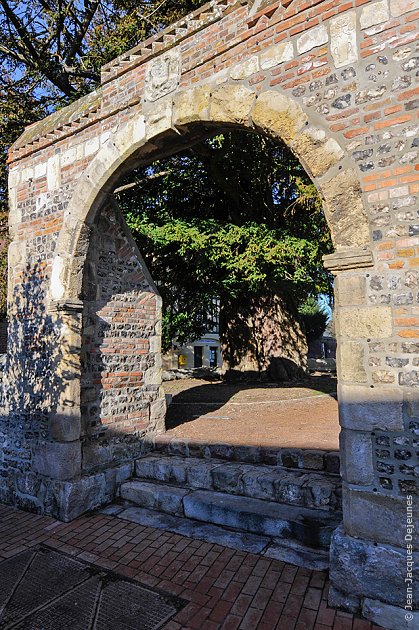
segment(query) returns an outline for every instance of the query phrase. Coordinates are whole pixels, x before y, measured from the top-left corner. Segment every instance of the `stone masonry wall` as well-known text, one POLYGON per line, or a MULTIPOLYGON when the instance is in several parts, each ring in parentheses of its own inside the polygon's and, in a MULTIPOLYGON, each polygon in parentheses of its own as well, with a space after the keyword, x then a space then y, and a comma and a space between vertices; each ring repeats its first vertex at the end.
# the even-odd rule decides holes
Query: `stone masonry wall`
POLYGON ((384 613, 395 628, 406 627, 403 606, 406 553, 403 525, 408 501, 418 493, 419 372, 418 363, 419 284, 418 171, 417 74, 418 0, 289 0, 276 3, 216 0, 103 67, 100 89, 27 129, 10 151, 10 208, 9 293, 11 318, 5 413, 2 422, 1 489, 3 500, 33 509, 62 513, 48 504, 38 485, 55 486, 55 498, 69 519, 90 505, 105 472, 86 475, 95 465, 91 440, 80 432, 88 417, 80 395, 82 344, 82 317, 91 314, 82 292, 89 276, 89 247, 98 227, 96 216, 109 202, 119 176, 137 164, 144 164, 227 127, 248 128, 285 142, 299 158, 320 192, 336 251, 324 263, 335 275, 342 474, 344 499, 342 528, 336 532, 332 546, 331 578, 333 602, 359 609, 379 623, 384 613), (36 291, 38 310, 32 308, 30 294, 36 291), (77 507, 67 498, 79 494, 77 507), (46 377, 45 364, 55 378, 46 377))
POLYGON ((81 369, 82 471, 89 471, 131 460, 148 448, 146 437, 164 429, 163 399, 160 390, 160 351, 161 301, 145 270, 144 262, 140 260, 117 205, 109 205, 100 211, 93 230, 86 263, 87 269, 84 279, 84 301, 81 369))

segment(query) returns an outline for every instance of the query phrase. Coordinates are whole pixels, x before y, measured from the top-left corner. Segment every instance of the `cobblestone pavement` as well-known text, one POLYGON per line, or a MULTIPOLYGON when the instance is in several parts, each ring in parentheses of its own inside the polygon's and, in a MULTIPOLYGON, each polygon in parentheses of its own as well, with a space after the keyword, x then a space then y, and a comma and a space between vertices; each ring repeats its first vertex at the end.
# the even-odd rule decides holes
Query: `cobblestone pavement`
MULTIPOLYGON (((349 614, 337 611, 327 606, 327 575, 251 554, 138 525, 111 516, 95 513, 87 514, 68 524, 61 523, 52 518, 31 514, 0 505, 0 561, 42 544, 71 556, 133 579, 148 588, 156 588, 186 600, 187 604, 164 626, 164 630, 192 629, 197 630, 274 630, 379 630, 379 626, 349 614)), ((68 630, 57 617, 56 630, 68 630)), ((114 630, 123 630, 124 626, 115 625, 114 630)), ((5 627, 0 617, 0 628, 5 627)))

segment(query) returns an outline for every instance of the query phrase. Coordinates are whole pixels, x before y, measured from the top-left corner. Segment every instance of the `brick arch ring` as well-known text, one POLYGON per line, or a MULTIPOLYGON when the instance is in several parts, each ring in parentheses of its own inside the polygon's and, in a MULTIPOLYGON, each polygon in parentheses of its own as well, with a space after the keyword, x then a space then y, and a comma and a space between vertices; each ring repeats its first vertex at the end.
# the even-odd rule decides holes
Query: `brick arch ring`
POLYGON ((304 111, 298 102, 276 90, 267 90, 258 95, 246 86, 225 84, 216 86, 204 85, 163 98, 152 111, 135 111, 129 121, 117 128, 93 159, 77 184, 66 212, 58 240, 52 268, 49 304, 77 300, 81 291, 81 273, 89 242, 88 234, 94 224, 96 212, 110 195, 122 173, 141 163, 145 164, 165 155, 176 153, 186 142, 190 144, 209 135, 209 129, 214 131, 229 127, 248 129, 265 134, 286 144, 298 158, 322 196, 326 217, 336 250, 349 250, 366 248, 369 242, 369 225, 363 203, 361 187, 355 166, 335 138, 328 136, 327 131, 311 118, 311 111, 304 111))

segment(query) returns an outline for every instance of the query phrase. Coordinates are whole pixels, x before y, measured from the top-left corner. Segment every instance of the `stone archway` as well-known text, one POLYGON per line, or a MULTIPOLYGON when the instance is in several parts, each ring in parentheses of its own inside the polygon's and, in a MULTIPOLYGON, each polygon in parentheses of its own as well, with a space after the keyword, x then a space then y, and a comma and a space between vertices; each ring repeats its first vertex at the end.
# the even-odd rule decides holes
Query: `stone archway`
MULTIPOLYGON (((333 538, 331 571, 334 602, 357 608, 362 602, 365 614, 379 622, 384 611, 404 623, 404 529, 407 496, 417 492, 412 465, 418 424, 415 311, 417 226, 413 222, 412 206, 415 202, 413 95, 411 85, 414 0, 383 0, 354 8, 342 2, 296 2, 263 3, 211 2, 190 17, 104 67, 101 89, 27 130, 11 150, 11 233, 9 290, 11 333, 7 376, 10 388, 3 466, 8 475, 1 488, 3 500, 67 519, 111 497, 119 481, 130 474, 130 464, 117 458, 100 460, 87 471, 82 468, 80 384, 86 259, 99 210, 108 205, 112 187, 123 170, 169 152, 226 125, 250 128, 283 140, 301 160, 322 195, 336 251, 324 262, 336 275, 337 328, 339 347, 339 393, 344 491, 344 523, 333 538), (54 377, 48 383, 39 378, 45 365, 54 377), (42 341, 32 334, 42 330, 42 341)), ((158 347, 148 340, 148 368, 152 374, 147 395, 150 440, 158 427, 163 410, 158 389, 158 347)), ((121 224, 117 231, 153 304, 154 337, 158 336, 159 300, 138 253, 121 224)))

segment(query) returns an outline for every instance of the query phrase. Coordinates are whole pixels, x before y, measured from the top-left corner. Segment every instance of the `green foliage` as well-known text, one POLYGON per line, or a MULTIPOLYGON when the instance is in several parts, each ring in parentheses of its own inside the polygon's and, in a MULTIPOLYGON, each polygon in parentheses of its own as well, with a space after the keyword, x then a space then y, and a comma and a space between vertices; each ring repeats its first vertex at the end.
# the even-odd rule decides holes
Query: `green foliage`
POLYGON ((78 3, 71 0, 0 0, 0 316, 5 314, 5 295, 6 283, 5 274, 7 250, 7 151, 26 126, 85 94, 99 84, 101 66, 186 14, 204 4, 206 0, 168 0, 164 1, 144 0, 115 0, 111 2, 100 0, 82 0, 78 3))
MULTIPOLYGON (((293 292, 300 301, 308 294, 330 291, 330 279, 322 270, 321 255, 330 251, 330 239, 316 191, 299 164, 285 148, 261 136, 230 132, 132 174, 136 185, 119 195, 127 217, 165 301, 165 344, 176 335, 180 341, 199 335, 205 327, 205 312, 211 309, 213 295, 226 300, 242 300, 263 290, 293 292)), ((25 126, 84 94, 98 84, 101 66, 187 13, 204 4, 204 0, 115 0, 111 2, 96 0, 53 0, 47 4, 42 0, 0 0, 0 96, 0 294, 5 263, 6 177, 6 151, 25 126)), ((5 299, 0 297, 0 308, 5 299)))
POLYGON ((277 293, 293 297, 297 302, 305 300, 308 294, 327 293, 330 289, 331 278, 323 269, 321 256, 331 250, 330 238, 317 193, 298 162, 286 148, 266 138, 247 132, 229 131, 179 154, 138 170, 129 176, 130 182, 117 196, 153 277, 157 279, 165 307, 164 334, 165 350, 175 336, 180 343, 200 337, 206 328, 205 311, 210 309, 213 297, 217 296, 223 304, 253 300, 258 294, 277 293))
POLYGON ((313 296, 309 296, 299 307, 299 312, 304 325, 307 339, 309 342, 318 339, 325 331, 328 319, 328 315, 322 308, 313 296))

